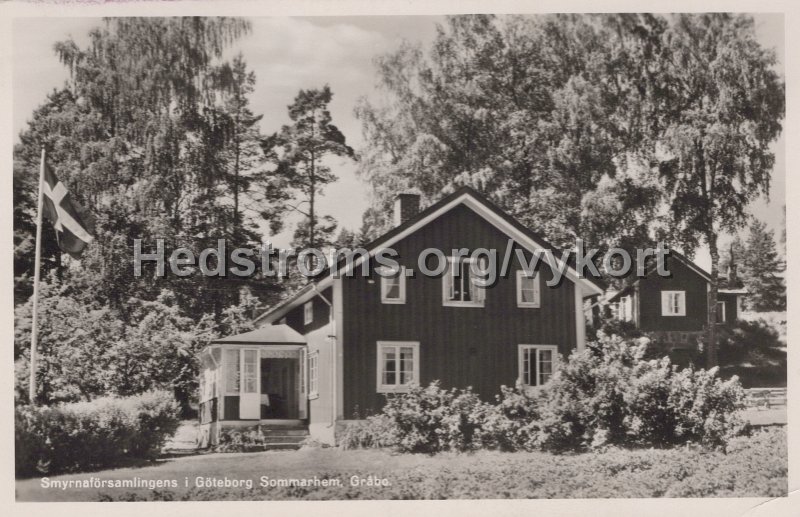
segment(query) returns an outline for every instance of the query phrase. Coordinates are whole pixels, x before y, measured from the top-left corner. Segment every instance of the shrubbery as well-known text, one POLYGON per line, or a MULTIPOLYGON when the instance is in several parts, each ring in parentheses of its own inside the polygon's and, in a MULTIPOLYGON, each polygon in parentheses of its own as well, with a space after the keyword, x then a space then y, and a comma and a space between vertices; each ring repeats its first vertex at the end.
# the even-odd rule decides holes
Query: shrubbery
POLYGON ((424 388, 414 387, 408 393, 389 396, 382 413, 389 423, 390 435, 402 450, 413 452, 434 452, 444 450, 466 450, 476 446, 475 436, 479 431, 485 418, 484 415, 488 408, 470 388, 463 390, 453 389, 449 390, 441 389, 437 380, 424 388))
POLYGON ((580 352, 573 352, 568 361, 562 363, 548 384, 536 390, 519 386, 514 388, 502 387, 496 405, 483 403, 471 390, 443 390, 436 381, 426 388, 413 388, 409 393, 389 396, 382 414, 366 422, 359 436, 385 436, 383 440, 352 440, 351 446, 381 446, 389 443, 403 451, 414 452, 462 451, 479 448, 514 450, 574 451, 611 445, 667 446, 692 442, 711 447, 724 446, 730 438, 743 430, 744 425, 737 412, 743 406, 744 392, 736 378, 724 382, 716 376, 717 370, 680 369, 667 359, 645 360, 647 340, 625 341, 618 337, 609 338, 601 333, 599 340, 580 352))
POLYGON ((49 407, 45 406, 16 406, 15 411, 15 425, 16 473, 21 476, 57 473, 115 466, 131 459, 153 460, 158 455, 166 440, 174 434, 179 424, 179 406, 172 396, 165 392, 150 392, 141 395, 124 398, 103 397, 89 402, 72 403, 49 407))
POLYGON ((222 430, 220 434, 218 443, 215 447, 215 452, 248 452, 264 450, 267 442, 266 438, 259 426, 255 428, 238 430, 222 430))
POLYGON ((396 443, 395 428, 392 421, 384 414, 368 416, 365 420, 358 420, 349 422, 342 432, 337 435, 337 444, 344 449, 375 448, 379 448, 392 446, 396 443))

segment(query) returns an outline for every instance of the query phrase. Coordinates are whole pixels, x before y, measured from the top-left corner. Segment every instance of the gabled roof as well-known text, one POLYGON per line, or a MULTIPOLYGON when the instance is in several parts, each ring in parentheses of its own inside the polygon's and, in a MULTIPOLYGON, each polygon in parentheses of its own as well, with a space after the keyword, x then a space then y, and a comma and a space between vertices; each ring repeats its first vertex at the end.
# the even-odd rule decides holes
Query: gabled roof
MULTIPOLYGON (((710 274, 696 264, 683 254, 671 248, 669 251, 668 257, 673 257, 686 266, 693 272, 702 278, 708 283, 710 283, 712 278, 710 274)), ((625 296, 626 296, 641 279, 642 278, 637 278, 636 280, 607 299, 606 303, 613 303, 625 296)), ((649 268, 645 270, 644 278, 648 276, 655 271, 658 265, 654 264, 649 268)))
MULTIPOLYGON (((561 250, 549 243, 540 235, 530 230, 485 197, 470 187, 464 186, 423 210, 418 214, 364 246, 371 258, 378 250, 386 248, 417 231, 458 206, 464 205, 471 209, 521 245, 530 251, 539 250, 551 250, 557 263, 561 263, 561 250)), ((321 273, 318 277, 292 296, 256 318, 256 322, 263 320, 270 322, 277 320, 292 308, 312 298, 316 290, 326 289, 333 281, 332 272, 341 272, 346 262, 343 258, 336 266, 333 271, 329 268, 321 273)), ((600 281, 590 277, 580 278, 572 266, 568 266, 565 275, 568 279, 585 286, 584 292, 593 295, 602 294, 604 287, 600 281)), ((358 267, 363 260, 360 256, 358 260, 352 261, 352 268, 358 267)))
POLYGON ((287 325, 283 324, 277 325, 269 325, 263 326, 252 331, 213 340, 210 344, 306 344, 305 338, 299 333, 287 325))

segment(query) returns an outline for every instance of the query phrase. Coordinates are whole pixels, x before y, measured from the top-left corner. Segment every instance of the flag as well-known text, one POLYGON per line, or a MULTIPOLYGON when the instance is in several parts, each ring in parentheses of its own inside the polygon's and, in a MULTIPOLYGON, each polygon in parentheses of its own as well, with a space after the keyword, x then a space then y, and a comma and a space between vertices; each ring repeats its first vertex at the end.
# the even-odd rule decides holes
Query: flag
POLYGON ((72 201, 66 187, 56 176, 45 161, 44 167, 43 190, 43 216, 51 222, 56 231, 59 248, 73 257, 78 258, 86 246, 93 238, 88 229, 76 206, 72 201))

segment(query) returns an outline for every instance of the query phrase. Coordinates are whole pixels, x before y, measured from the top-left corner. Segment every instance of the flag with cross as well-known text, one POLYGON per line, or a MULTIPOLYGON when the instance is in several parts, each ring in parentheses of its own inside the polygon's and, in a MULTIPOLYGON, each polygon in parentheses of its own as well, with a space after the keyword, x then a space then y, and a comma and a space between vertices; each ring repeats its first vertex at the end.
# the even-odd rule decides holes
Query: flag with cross
POLYGON ((64 183, 59 180, 45 161, 44 166, 44 175, 42 184, 43 196, 42 215, 51 222, 56 231, 58 244, 60 249, 75 258, 80 256, 87 244, 91 242, 93 238, 75 203, 73 203, 64 183))

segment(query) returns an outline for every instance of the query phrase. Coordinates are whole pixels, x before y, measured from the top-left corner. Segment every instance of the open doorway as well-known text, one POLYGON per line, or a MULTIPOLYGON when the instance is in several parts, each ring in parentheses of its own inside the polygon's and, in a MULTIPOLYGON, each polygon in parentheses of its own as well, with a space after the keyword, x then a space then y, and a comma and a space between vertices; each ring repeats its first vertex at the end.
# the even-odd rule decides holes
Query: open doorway
POLYGON ((261 419, 298 419, 299 387, 299 360, 295 358, 261 358, 261 419))

